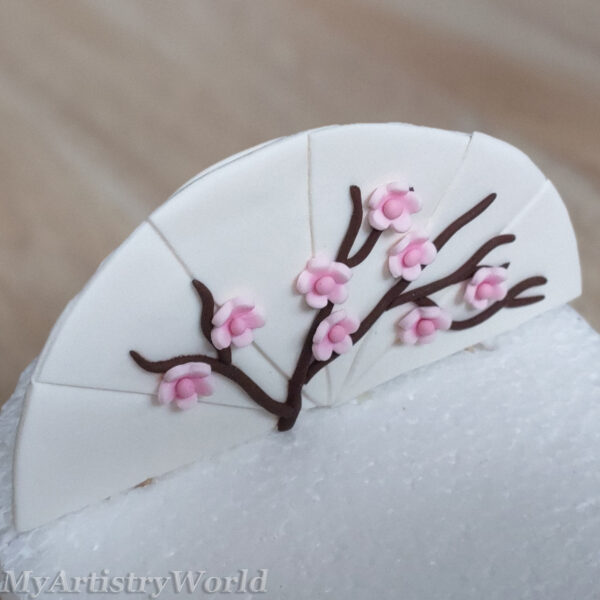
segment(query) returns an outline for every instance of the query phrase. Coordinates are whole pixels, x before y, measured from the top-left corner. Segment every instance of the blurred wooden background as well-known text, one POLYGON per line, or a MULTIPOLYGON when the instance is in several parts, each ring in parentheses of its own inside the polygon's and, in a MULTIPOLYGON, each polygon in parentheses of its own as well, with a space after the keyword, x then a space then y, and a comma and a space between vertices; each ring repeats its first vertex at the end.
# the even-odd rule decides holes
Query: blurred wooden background
POLYGON ((574 305, 600 329, 600 279, 596 262, 600 254, 600 8, 599 0, 224 0, 0 0, 0 399, 8 398, 22 369, 39 353, 53 322, 107 254, 127 236, 135 226, 191 175, 225 156, 268 139, 325 124, 364 121, 403 121, 465 131, 480 130, 507 140, 524 149, 554 181, 567 202, 579 236, 585 276, 585 294, 574 305))

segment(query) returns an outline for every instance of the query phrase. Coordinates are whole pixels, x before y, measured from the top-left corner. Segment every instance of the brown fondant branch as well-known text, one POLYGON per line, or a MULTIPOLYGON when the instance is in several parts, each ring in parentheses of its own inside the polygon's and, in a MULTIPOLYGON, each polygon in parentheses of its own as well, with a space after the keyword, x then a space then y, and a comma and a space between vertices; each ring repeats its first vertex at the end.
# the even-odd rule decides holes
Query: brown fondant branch
POLYGON ((312 346, 312 341, 319 324, 330 315, 333 309, 333 305, 329 302, 325 307, 319 310, 312 323, 305 337, 300 354, 298 358, 294 372, 288 383, 288 389, 286 401, 287 405, 294 410, 292 417, 282 417, 278 423, 278 431, 287 431, 293 427, 302 408, 302 389, 307 382, 307 373, 313 361, 312 346))
POLYGON ((370 254, 383 232, 372 228, 370 233, 363 244, 352 257, 349 257, 346 261, 347 267, 353 268, 362 263, 370 254))
POLYGON ((201 302, 201 315, 200 324, 201 330, 208 343, 215 348, 220 360, 226 364, 231 364, 232 360, 231 353, 231 348, 221 349, 217 349, 214 345, 211 335, 212 327, 212 320, 214 315, 215 307, 214 298, 208 287, 198 280, 194 279, 192 283, 200 298, 201 302))
POLYGON ((433 242, 437 249, 439 251, 458 231, 471 222, 486 210, 493 203, 497 196, 497 194, 491 193, 471 209, 458 218, 439 234, 433 242))
MULTIPOLYGON (((227 378, 242 388, 255 403, 279 418, 278 427, 281 432, 292 428, 302 408, 302 389, 318 371, 337 358, 337 353, 328 361, 315 361, 312 352, 312 343, 316 330, 322 321, 332 313, 333 305, 328 302, 315 316, 305 337, 293 375, 289 378, 286 402, 277 402, 242 370, 232 364, 231 350, 217 350, 218 357, 199 355, 179 356, 168 360, 151 362, 134 351, 130 353, 134 361, 143 369, 149 372, 163 374, 173 367, 190 362, 203 362, 211 366, 213 371, 227 378)), ((362 322, 358 330, 352 337, 354 343, 359 341, 384 312, 395 306, 413 301, 430 302, 429 294, 466 279, 477 268, 478 262, 499 245, 512 242, 515 238, 511 235, 502 235, 491 239, 478 250, 463 266, 450 275, 426 286, 404 293, 410 282, 401 279, 392 286, 362 322)), ((353 206, 352 215, 335 259, 352 268, 363 262, 374 248, 382 232, 373 229, 363 244, 354 255, 349 256, 364 219, 361 191, 357 186, 350 186, 350 196, 353 206)), ((503 307, 524 306, 541 300, 544 296, 516 297, 530 287, 541 285, 547 281, 541 277, 533 277, 518 284, 510 290, 510 299, 499 306, 494 305, 473 319, 485 320, 503 307)), ((448 226, 433 242, 438 251, 461 229, 476 218, 490 206, 497 195, 492 193, 448 226)), ((193 283, 202 303, 201 320, 201 332, 213 346, 211 337, 212 323, 215 307, 213 295, 205 285, 195 279, 193 283)), ((468 321, 456 322, 456 329, 475 325, 466 325, 468 321)))
POLYGON ((357 186, 353 185, 349 189, 350 197, 352 204, 352 214, 347 229, 339 247, 335 261, 340 262, 347 263, 349 255, 359 232, 363 221, 363 209, 361 189, 357 186))
MULTIPOLYGON (((464 281, 472 276, 478 268, 479 262, 494 249, 501 245, 515 241, 515 235, 506 234, 493 238, 481 246, 461 267, 451 274, 427 285, 403 293, 411 282, 401 279, 393 286, 389 290, 361 323, 358 330, 351 337, 354 344, 358 343, 371 328, 383 313, 393 308, 416 302, 450 286, 464 281)), ((311 380, 320 370, 335 360, 339 355, 334 353, 328 361, 315 361, 310 367, 307 374, 307 382, 311 380)))
POLYGON ((398 295, 389 305, 387 310, 415 301, 416 299, 432 295, 448 287, 462 282, 472 277, 477 270, 479 262, 483 259, 493 250, 501 245, 512 243, 516 239, 514 235, 510 234, 505 234, 495 237, 484 244, 459 268, 449 275, 431 283, 398 295))
MULTIPOLYGON (((384 312, 390 308, 390 304, 406 290, 411 283, 400 278, 381 299, 378 303, 361 323, 358 330, 351 336, 354 345, 365 335, 384 312)), ((454 235, 484 212, 496 200, 497 194, 491 193, 469 210, 455 220, 438 235, 433 242, 439 252, 454 235)), ((494 248, 498 245, 514 241, 515 236, 498 236, 483 246, 472 256, 470 260, 476 259, 475 264, 494 248)), ((340 356, 334 352, 328 361, 316 361, 311 364, 307 372, 306 384, 321 370, 340 356)), ((427 267, 423 265, 423 270, 427 267)))
POLYGON ((454 321, 451 326, 451 330, 456 331, 464 330, 479 325, 493 316, 503 308, 515 308, 530 305, 538 302, 544 299, 545 295, 540 295, 518 298, 519 295, 530 288, 545 285, 547 281, 546 277, 537 276, 526 279, 513 286, 508 292, 505 298, 492 304, 486 309, 473 317, 464 320, 454 321))
MULTIPOLYGON (((316 314, 304 339, 294 372, 288 383, 288 389, 286 404, 294 409, 294 416, 290 418, 281 418, 278 423, 278 431, 287 431, 293 427, 302 408, 302 389, 307 382, 308 372, 314 361, 312 350, 313 339, 316 331, 321 322, 330 315, 333 309, 333 303, 329 303, 316 314)), ((364 218, 362 196, 359 186, 352 185, 349 189, 350 197, 352 204, 352 214, 336 255, 336 261, 345 263, 349 267, 349 254, 355 242, 364 218)), ((364 256, 360 262, 367 256, 374 247, 374 242, 367 251, 363 251, 364 256)), ((356 253, 352 259, 356 258, 356 253)), ((363 250, 364 246, 359 252, 363 250)))
POLYGON ((218 358, 200 354, 196 355, 179 356, 165 361, 149 361, 136 351, 131 351, 130 354, 134 361, 144 370, 152 373, 163 374, 174 367, 192 362, 200 362, 208 364, 214 372, 220 374, 239 386, 255 403, 274 415, 280 417, 290 417, 293 413, 293 408, 288 406, 284 403, 275 400, 271 397, 253 380, 243 371, 231 364, 225 364, 218 358))

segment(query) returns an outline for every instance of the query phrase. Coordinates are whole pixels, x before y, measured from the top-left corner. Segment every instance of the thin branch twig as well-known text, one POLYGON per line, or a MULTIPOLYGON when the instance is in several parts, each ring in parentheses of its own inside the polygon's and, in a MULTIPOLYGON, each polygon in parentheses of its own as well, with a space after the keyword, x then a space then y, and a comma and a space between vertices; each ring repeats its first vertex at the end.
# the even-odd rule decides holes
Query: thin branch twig
POLYGON ((176 357, 165 361, 150 361, 134 350, 129 353, 134 361, 143 369, 148 372, 160 374, 164 374, 173 367, 192 362, 201 362, 210 365, 213 371, 225 377, 242 388, 255 403, 274 415, 280 417, 292 417, 293 409, 284 403, 274 400, 253 380, 243 371, 231 364, 225 364, 220 359, 201 354, 176 357))
POLYGON ((214 314, 215 305, 214 298, 208 287, 198 280, 194 279, 192 283, 198 294, 201 300, 201 317, 200 324, 201 330, 205 338, 215 349, 221 361, 227 364, 231 364, 232 360, 231 353, 231 348, 221 349, 217 349, 214 345, 211 335, 212 329, 212 321, 214 314))

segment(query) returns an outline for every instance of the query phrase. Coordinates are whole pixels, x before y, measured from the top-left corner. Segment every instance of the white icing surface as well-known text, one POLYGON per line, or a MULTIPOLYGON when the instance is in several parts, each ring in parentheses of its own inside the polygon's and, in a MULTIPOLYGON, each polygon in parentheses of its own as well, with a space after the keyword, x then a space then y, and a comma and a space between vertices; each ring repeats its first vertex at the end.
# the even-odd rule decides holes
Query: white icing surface
MULTIPOLYGON (((600 486, 600 337, 571 309, 561 307, 471 352, 463 352, 394 380, 358 402, 306 413, 291 433, 269 435, 179 471, 146 488, 126 493, 29 533, 17 534, 10 526, 10 473, 14 434, 28 373, 0 415, 0 560, 2 570, 32 570, 35 576, 53 576, 62 568, 72 577, 108 569, 112 575, 168 576, 171 570, 207 570, 210 575, 227 576, 242 568, 269 569, 266 593, 238 597, 295 600, 322 598, 416 600, 596 599, 597 593, 600 486)), ((175 598, 170 587, 160 598, 175 598)), ((62 596, 45 594, 39 597, 50 600, 62 596)), ((114 598, 103 593, 90 598, 114 598)))
MULTIPOLYGON (((131 394, 124 398, 123 393, 36 383, 29 388, 26 415, 21 428, 15 473, 15 490, 16 520, 31 529, 66 513, 135 486, 151 477, 162 474, 218 452, 223 446, 232 447, 273 430, 276 420, 265 411, 204 404, 186 412, 155 404, 149 395, 131 394), (81 460, 74 459, 73 453, 76 449, 81 460)), ((239 393, 232 383, 225 381, 221 384, 229 394, 239 393)))
MULTIPOLYGON (((233 352, 234 364, 245 371, 274 398, 283 401, 303 340, 315 313, 294 290, 295 279, 315 249, 335 256, 351 213, 348 186, 361 185, 365 202, 374 187, 389 180, 404 179, 414 186, 424 205, 414 220, 435 234, 493 190, 498 193, 497 202, 446 246, 416 285, 455 269, 481 242, 504 230, 519 234, 516 244, 496 251, 489 260, 511 260, 511 282, 532 275, 548 275, 547 301, 525 308, 505 310, 476 329, 441 334, 433 345, 403 349, 394 342, 394 324, 404 308, 388 312, 353 350, 322 370, 306 387, 304 408, 345 402, 407 370, 432 361, 512 327, 542 311, 572 299, 580 290, 577 250, 570 223, 560 197, 530 160, 511 146, 482 134, 470 135, 399 124, 328 127, 273 141, 227 159, 188 182, 110 257, 57 323, 40 358, 24 421, 15 476, 18 525, 26 530, 169 470, 240 443, 272 427, 275 421, 249 400, 242 391, 219 376, 215 392, 191 413, 180 414, 154 404, 159 378, 140 369, 127 354, 134 348, 153 361, 185 354, 213 353, 199 329, 200 303, 190 281, 194 276, 209 286, 219 304, 238 294, 249 295, 266 311, 267 325, 255 331, 255 344, 233 352), (47 481, 44 499, 40 499, 36 482, 47 481), (90 454, 94 456, 94 476, 86 477, 90 454), (166 435, 173 435, 170 442, 155 443, 166 435), (89 423, 95 414, 103 428, 89 423), (121 458, 115 475, 116 450, 121 458), (43 428, 47 422, 55 425, 52 431, 43 428), (60 472, 51 483, 48 473, 60 472)), ((386 252, 398 237, 386 231, 368 259, 354 270, 346 305, 362 319, 392 283, 385 266, 386 252)), ((433 297, 453 304, 456 289, 433 297)), ((354 248, 367 236, 364 227, 354 248)))

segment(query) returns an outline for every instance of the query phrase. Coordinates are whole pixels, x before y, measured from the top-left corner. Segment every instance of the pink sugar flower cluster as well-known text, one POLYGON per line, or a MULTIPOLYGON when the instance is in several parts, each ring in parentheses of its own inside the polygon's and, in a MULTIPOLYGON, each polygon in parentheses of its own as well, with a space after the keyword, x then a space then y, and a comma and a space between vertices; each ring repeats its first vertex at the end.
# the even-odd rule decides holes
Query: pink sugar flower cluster
POLYGON ((369 201, 369 209, 368 219, 371 226, 378 230, 385 230, 391 227, 397 232, 403 233, 409 230, 412 224, 412 215, 421 209, 421 201, 414 191, 403 183, 395 181, 377 187, 371 195, 369 201))
POLYGON ((166 405, 173 403, 179 408, 183 410, 189 409, 196 405, 200 397, 210 396, 214 391, 210 365, 203 363, 196 363, 192 362, 173 367, 164 374, 158 392, 158 400, 161 404, 166 405))
POLYGON ((351 349, 353 344, 351 335, 357 331, 360 323, 355 317, 347 314, 345 310, 338 310, 322 321, 319 325, 314 335, 312 349, 315 359, 319 361, 324 361, 329 359, 334 352, 338 354, 343 354, 347 352, 351 349))
POLYGON ((264 326, 265 320, 261 312, 253 302, 237 296, 223 304, 215 314, 212 321, 213 327, 211 338, 213 345, 220 350, 230 347, 232 344, 237 347, 246 347, 254 341, 253 330, 264 326))
POLYGON ((398 338, 402 343, 407 345, 426 344, 431 342, 435 339, 437 331, 445 331, 451 328, 452 320, 450 314, 445 310, 437 306, 427 306, 425 307, 415 307, 397 323, 398 329, 398 338))
POLYGON ((406 281, 413 281, 418 278, 422 270, 422 266, 431 264, 437 255, 437 251, 435 246, 429 239, 426 233, 416 230, 410 232, 389 250, 388 267, 393 277, 406 279, 406 281))
POLYGON ((310 307, 319 309, 326 306, 328 302, 335 304, 340 304, 346 301, 348 294, 346 284, 350 279, 352 274, 350 268, 345 264, 333 261, 322 255, 318 255, 308 261, 306 268, 302 271, 297 280, 296 287, 298 292, 305 295, 305 300, 310 307))
POLYGON ((502 267, 481 267, 475 274, 466 286, 464 297, 466 302, 474 308, 481 310, 485 309, 494 301, 499 301, 504 299, 508 293, 507 282, 508 272, 506 268, 502 267))

